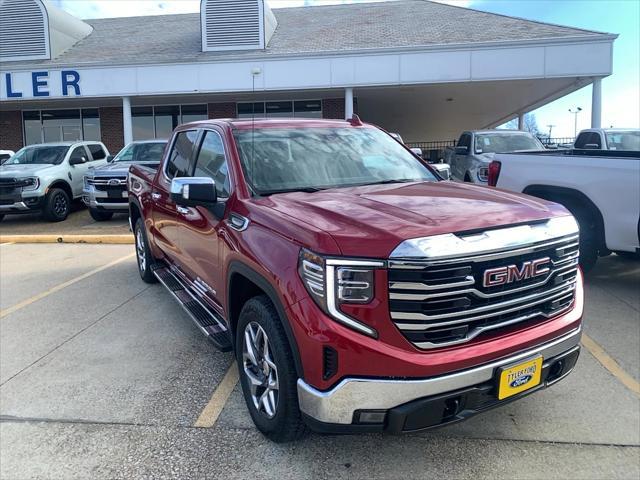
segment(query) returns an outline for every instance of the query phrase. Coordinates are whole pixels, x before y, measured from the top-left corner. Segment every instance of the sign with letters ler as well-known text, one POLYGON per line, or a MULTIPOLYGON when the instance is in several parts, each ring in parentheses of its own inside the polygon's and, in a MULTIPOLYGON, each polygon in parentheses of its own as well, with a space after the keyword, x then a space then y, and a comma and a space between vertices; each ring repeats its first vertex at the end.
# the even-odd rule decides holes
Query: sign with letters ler
POLYGON ((43 71, 3 73, 3 93, 2 97, 8 100, 18 100, 24 98, 36 98, 54 96, 82 96, 81 85, 81 77, 79 72, 75 70, 62 70, 54 72, 43 71))

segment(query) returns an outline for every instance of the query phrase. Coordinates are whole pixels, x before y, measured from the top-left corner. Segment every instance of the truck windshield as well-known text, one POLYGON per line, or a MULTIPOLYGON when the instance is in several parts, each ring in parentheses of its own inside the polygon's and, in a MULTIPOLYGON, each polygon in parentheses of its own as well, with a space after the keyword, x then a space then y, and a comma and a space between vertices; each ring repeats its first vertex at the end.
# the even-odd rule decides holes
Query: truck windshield
POLYGON ((45 164, 56 165, 61 164, 69 148, 68 146, 29 146, 20 150, 2 165, 18 165, 45 164))
POLYGON ((476 153, 505 153, 526 150, 544 150, 543 145, 535 138, 527 134, 491 133, 493 134, 477 134, 475 144, 476 153))
POLYGON ((606 133, 608 148, 610 150, 633 151, 640 151, 640 131, 618 131, 614 132, 608 132, 606 133))
POLYGON ((386 183, 436 181, 435 175, 409 152, 383 131, 373 128, 267 128, 251 130, 235 130, 234 135, 240 154, 242 166, 246 179, 256 194, 263 195, 292 191, 315 191, 323 189, 386 183))
POLYGON ((160 162, 166 143, 167 142, 154 142, 152 143, 134 143, 129 145, 119 152, 113 161, 116 162, 160 162))

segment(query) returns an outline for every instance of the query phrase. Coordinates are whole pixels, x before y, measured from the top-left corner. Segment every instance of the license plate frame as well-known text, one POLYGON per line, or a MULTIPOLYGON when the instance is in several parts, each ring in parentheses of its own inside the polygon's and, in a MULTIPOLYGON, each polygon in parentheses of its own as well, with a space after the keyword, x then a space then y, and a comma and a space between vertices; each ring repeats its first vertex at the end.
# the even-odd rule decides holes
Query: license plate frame
POLYGON ((541 383, 541 379, 543 363, 543 357, 539 355, 498 369, 497 378, 497 383, 498 399, 503 400, 536 387, 541 383))

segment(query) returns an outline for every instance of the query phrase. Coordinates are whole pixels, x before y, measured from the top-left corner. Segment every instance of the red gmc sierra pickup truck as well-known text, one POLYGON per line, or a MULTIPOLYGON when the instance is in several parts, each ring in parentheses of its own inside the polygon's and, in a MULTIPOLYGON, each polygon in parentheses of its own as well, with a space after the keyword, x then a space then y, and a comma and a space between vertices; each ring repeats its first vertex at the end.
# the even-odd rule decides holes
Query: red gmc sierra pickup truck
POLYGON ((275 442, 297 439, 308 428, 323 432, 410 432, 455 422, 557 383, 572 370, 578 358, 583 308, 582 274, 578 266, 578 227, 573 217, 562 206, 526 195, 441 180, 434 171, 383 130, 354 118, 349 121, 298 119, 218 120, 190 123, 176 128, 159 167, 132 166, 129 175, 130 220, 135 236, 139 273, 145 282, 161 281, 218 349, 234 351, 246 404, 256 427, 275 442))

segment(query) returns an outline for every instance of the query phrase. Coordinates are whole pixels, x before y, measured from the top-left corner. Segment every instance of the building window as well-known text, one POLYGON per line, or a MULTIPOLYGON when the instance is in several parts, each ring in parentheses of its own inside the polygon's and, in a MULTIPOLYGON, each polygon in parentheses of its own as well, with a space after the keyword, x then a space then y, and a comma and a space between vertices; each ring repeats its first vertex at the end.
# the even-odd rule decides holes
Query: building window
POLYGON ((196 121, 208 119, 207 105, 177 105, 173 106, 164 106, 132 107, 133 140, 164 139, 168 139, 176 127, 181 124, 196 121))
POLYGON ((24 141, 25 145, 54 142, 83 140, 92 141, 101 141, 100 123, 98 109, 59 109, 61 110, 23 111, 24 141))
POLYGON ((322 118, 322 100, 303 100, 301 101, 281 101, 259 102, 246 102, 237 104, 237 114, 238 118, 251 118, 251 116, 272 118, 283 117, 316 118, 322 118))

